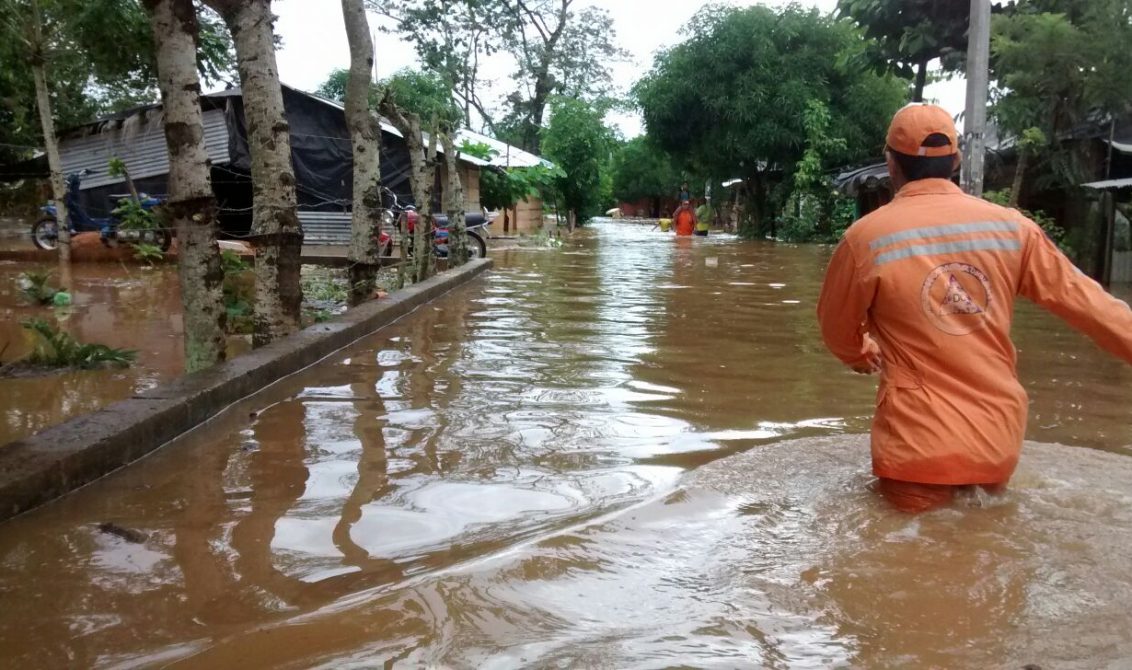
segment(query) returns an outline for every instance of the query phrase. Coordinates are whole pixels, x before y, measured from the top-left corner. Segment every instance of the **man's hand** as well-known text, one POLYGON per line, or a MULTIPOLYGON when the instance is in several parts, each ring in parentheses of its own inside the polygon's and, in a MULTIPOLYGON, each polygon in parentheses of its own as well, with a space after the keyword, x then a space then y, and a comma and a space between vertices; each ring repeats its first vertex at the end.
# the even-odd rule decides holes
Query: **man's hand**
POLYGON ((877 343, 867 334, 865 334, 861 353, 862 357, 861 361, 851 366, 854 371, 861 374, 868 374, 879 373, 883 367, 883 355, 877 343))

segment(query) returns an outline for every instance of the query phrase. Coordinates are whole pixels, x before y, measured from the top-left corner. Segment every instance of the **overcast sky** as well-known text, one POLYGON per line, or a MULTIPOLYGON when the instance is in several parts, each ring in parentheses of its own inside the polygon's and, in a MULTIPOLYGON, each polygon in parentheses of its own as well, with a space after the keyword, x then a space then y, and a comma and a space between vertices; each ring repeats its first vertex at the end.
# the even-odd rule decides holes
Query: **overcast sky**
MULTIPOLYGON (((321 84, 332 69, 349 67, 349 53, 342 21, 341 5, 338 0, 275 0, 273 8, 278 17, 276 30, 284 45, 277 55, 281 80, 289 85, 306 90, 313 90, 321 84)), ((681 41, 680 27, 705 3, 694 0, 581 0, 583 4, 605 7, 613 16, 619 44, 631 54, 631 60, 614 66, 614 83, 623 93, 651 66, 654 54, 659 48, 681 41)), ((376 46, 378 76, 385 77, 399 69, 417 64, 414 48, 393 35, 378 32, 376 46)), ((932 84, 926 91, 926 97, 933 98, 955 115, 963 110, 965 84, 961 79, 932 84)), ((497 79, 494 89, 500 97, 511 90, 506 80, 510 74, 510 66, 501 60, 486 69, 486 76, 497 79)), ((636 114, 622 114, 609 118, 628 138, 642 133, 641 123, 636 114)), ((816 7, 823 11, 833 11, 837 0, 804 0, 798 4, 816 7)), ((725 4, 744 6, 759 4, 778 6, 788 4, 787 0, 765 0, 761 3, 741 0, 725 0, 725 4)), ((376 28, 381 19, 371 14, 371 27, 376 28)), ((503 107, 490 102, 490 96, 482 96, 489 107, 503 107)))

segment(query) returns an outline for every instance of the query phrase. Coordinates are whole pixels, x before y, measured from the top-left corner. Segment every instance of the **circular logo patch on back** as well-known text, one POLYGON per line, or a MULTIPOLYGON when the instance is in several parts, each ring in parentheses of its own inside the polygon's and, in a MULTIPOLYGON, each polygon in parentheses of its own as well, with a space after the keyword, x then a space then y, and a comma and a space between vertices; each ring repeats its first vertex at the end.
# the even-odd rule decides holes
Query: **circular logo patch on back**
POLYGON ((982 270, 968 263, 953 262, 936 267, 926 278, 921 291, 921 302, 924 313, 937 328, 951 335, 965 335, 985 327, 988 321, 993 299, 990 280, 982 270))

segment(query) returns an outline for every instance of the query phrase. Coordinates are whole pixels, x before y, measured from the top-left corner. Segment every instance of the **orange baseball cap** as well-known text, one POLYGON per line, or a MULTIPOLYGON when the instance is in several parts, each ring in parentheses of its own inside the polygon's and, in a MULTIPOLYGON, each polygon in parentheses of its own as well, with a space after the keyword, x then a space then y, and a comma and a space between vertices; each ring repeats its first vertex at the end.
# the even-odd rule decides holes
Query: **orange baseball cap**
POLYGON ((949 113, 939 106, 921 103, 911 103, 898 111, 894 116, 889 127, 886 139, 887 146, 893 150, 906 155, 931 157, 948 156, 958 153, 957 131, 953 120, 949 113), (935 134, 944 135, 949 143, 943 146, 924 146, 924 142, 929 136, 935 134))

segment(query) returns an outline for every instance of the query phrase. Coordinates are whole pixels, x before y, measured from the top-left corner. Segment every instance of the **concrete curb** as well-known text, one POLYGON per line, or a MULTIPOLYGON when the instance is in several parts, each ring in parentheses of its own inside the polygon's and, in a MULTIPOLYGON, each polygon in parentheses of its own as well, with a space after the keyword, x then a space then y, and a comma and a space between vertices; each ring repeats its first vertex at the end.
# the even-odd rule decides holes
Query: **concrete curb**
POLYGON ((370 334, 459 285, 468 282, 492 266, 491 259, 479 259, 392 294, 389 298, 364 304, 331 321, 311 326, 293 335, 208 370, 186 376, 93 413, 81 416, 0 447, 0 522, 48 502, 137 460, 221 412, 228 406, 370 334))

